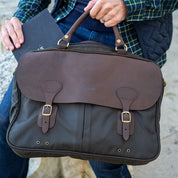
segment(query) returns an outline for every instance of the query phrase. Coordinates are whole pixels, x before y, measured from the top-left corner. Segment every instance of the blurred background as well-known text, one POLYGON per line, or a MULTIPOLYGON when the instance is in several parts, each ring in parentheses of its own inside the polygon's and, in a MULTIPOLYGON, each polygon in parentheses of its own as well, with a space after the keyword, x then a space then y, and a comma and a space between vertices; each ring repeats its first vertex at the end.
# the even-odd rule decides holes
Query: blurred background
MULTIPOLYGON (((177 164, 178 160, 178 42, 178 11, 173 13, 174 19, 174 25, 173 38, 171 46, 168 52, 168 60, 166 64, 162 68, 163 75, 167 83, 165 90, 162 106, 161 118, 160 122, 161 138, 161 153, 158 159, 152 162, 147 165, 141 166, 133 166, 134 178, 178 178, 178 168, 177 164)), ((91 178, 95 177, 88 164, 86 161, 75 160, 70 158, 44 158, 42 159, 39 158, 30 160, 30 164, 28 178, 53 178, 57 177, 74 178, 85 178, 83 177, 91 178), (44 172, 45 168, 48 171, 44 172), (47 169, 44 167, 48 167, 47 169)), ((12 77, 12 74, 17 64, 11 52, 5 50, 0 41, 0 102, 9 84, 12 77)), ((0 0, 0 29, 6 19, 10 19, 12 15, 15 11, 19 0, 0 0)), ((54 1, 53 1, 48 10, 50 10, 54 1)))

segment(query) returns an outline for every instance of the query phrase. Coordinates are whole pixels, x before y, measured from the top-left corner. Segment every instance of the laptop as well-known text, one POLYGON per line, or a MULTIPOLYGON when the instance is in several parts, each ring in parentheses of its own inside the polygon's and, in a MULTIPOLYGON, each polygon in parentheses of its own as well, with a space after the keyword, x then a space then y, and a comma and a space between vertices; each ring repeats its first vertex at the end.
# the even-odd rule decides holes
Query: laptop
POLYGON ((47 9, 45 9, 37 15, 25 23, 23 24, 22 28, 24 35, 24 42, 21 47, 22 48, 16 49, 12 52, 17 60, 18 61, 23 54, 29 51, 36 50, 44 49, 46 48, 58 46, 57 45, 58 40, 64 36, 63 32, 61 31, 59 27, 56 23, 54 19, 51 15, 47 9))

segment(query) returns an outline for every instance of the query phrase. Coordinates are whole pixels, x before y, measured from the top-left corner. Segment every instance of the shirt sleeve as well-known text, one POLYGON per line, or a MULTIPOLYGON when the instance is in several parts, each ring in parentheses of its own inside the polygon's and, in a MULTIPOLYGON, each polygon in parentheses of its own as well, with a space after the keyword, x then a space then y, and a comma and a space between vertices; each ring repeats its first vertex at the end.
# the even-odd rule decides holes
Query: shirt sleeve
POLYGON ((20 0, 18 4, 18 8, 16 12, 14 13, 13 17, 17 17, 22 23, 24 23, 30 19, 44 9, 47 8, 51 1, 52 0, 20 0))
POLYGON ((135 21, 152 20, 161 17, 168 13, 172 13, 174 10, 178 9, 178 0, 124 0, 125 3, 127 7, 127 16, 126 20, 129 21, 135 21))

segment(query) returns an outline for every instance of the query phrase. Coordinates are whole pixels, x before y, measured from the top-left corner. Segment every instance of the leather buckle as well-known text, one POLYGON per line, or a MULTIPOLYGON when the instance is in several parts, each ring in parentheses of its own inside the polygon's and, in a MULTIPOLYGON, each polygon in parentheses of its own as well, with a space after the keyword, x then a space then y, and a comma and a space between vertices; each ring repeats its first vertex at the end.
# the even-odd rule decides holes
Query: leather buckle
POLYGON ((121 119, 123 123, 130 123, 131 121, 131 113, 128 111, 123 111, 121 114, 121 119), (129 116, 129 120, 124 120, 124 114, 128 114, 129 116))
POLYGON ((43 116, 51 116, 52 112, 52 106, 47 104, 43 106, 42 113, 43 116), (49 113, 45 113, 45 110, 48 109, 49 107, 49 113))

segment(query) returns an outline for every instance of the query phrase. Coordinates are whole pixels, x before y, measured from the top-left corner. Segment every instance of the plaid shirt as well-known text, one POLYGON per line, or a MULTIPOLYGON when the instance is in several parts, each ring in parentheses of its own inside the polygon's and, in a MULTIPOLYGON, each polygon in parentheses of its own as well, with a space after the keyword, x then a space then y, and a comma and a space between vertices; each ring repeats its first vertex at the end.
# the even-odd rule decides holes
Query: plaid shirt
MULTIPOLYGON (((124 0, 125 3, 127 7, 127 16, 126 20, 117 25, 120 33, 130 52, 137 55, 142 56, 142 51, 139 44, 136 32, 134 26, 134 21, 138 21, 151 20, 164 16, 167 13, 171 13, 175 10, 178 9, 178 0, 124 0)), ((51 1, 52 0, 20 0, 17 10, 13 16, 17 17, 20 21, 24 23, 25 22, 37 14, 44 9, 47 8, 51 1)), ((55 18, 56 22, 66 17, 74 8, 77 1, 78 0, 64 0, 64 5, 54 13, 53 17, 55 18)), ((161 68, 166 61, 166 54, 164 54, 161 58, 161 59, 158 63, 158 64, 161 68)))

